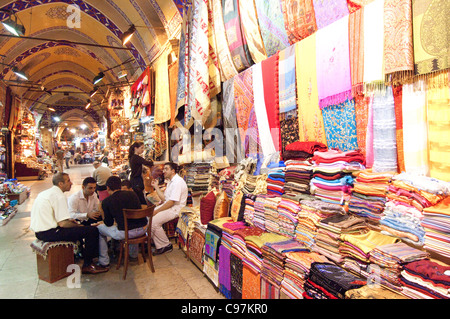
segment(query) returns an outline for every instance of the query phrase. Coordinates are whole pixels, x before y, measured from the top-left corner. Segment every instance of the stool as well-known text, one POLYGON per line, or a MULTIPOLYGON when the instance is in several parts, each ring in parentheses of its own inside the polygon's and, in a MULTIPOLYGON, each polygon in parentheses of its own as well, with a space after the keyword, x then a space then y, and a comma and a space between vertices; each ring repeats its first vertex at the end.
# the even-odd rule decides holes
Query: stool
POLYGON ((174 219, 163 224, 163 229, 164 229, 166 234, 169 239, 175 239, 175 243, 179 242, 178 241, 178 234, 176 233, 176 229, 178 222, 178 217, 174 219))
POLYGON ((74 264, 74 248, 76 244, 72 242, 65 242, 61 241, 57 242, 44 242, 36 239, 31 245, 32 249, 36 254, 37 258, 37 270, 39 279, 51 283, 55 282, 70 275, 72 273, 67 271, 67 267, 72 264, 74 264))

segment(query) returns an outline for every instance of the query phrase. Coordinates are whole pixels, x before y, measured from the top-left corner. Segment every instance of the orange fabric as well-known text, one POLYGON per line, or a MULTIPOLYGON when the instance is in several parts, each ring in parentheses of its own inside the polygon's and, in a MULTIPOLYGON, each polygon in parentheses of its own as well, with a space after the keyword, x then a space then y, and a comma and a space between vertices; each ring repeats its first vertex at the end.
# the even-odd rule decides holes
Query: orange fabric
POLYGON ((261 278, 260 273, 255 272, 249 267, 244 264, 243 267, 243 271, 242 294, 242 299, 260 299, 261 295, 261 278))

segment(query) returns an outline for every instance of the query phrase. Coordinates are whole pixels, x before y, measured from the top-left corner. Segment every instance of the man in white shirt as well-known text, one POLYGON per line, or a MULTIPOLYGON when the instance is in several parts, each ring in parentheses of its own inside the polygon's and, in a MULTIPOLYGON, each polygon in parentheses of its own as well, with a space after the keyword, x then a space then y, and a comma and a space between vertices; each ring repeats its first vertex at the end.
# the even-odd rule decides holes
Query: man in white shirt
POLYGON ((92 177, 88 177, 83 180, 82 185, 82 189, 76 193, 70 196, 68 200, 69 212, 71 218, 80 221, 84 225, 90 225, 97 222, 101 220, 100 206, 100 202, 95 192, 97 185, 96 180, 92 177))
POLYGON ((156 249, 153 255, 158 255, 172 250, 173 248, 162 226, 167 222, 177 218, 182 208, 185 207, 188 195, 188 190, 186 182, 177 173, 178 167, 176 163, 169 162, 164 165, 163 173, 167 183, 166 189, 163 193, 159 186, 159 182, 156 178, 151 183, 161 200, 161 204, 155 207, 152 222, 152 238, 156 249))
POLYGON ((82 269, 82 273, 86 273, 95 274, 108 271, 108 269, 94 264, 93 259, 99 256, 99 235, 97 227, 79 225, 75 220, 70 218, 67 201, 64 192, 70 191, 72 183, 68 174, 60 172, 54 175, 52 181, 54 186, 49 189, 39 193, 34 202, 31 211, 31 222, 30 227, 35 233, 36 238, 45 242, 68 241, 85 241, 84 261, 82 269))

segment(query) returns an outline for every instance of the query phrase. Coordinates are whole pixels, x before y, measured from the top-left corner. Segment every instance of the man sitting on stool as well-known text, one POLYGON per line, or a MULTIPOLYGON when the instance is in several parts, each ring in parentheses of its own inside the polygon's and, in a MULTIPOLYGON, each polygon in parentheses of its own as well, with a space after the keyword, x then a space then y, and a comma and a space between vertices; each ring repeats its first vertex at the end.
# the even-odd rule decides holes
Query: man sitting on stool
POLYGON ((35 233, 36 238, 45 242, 68 241, 75 242, 85 240, 84 262, 82 269, 82 273, 95 274, 108 271, 108 268, 101 267, 93 263, 93 259, 97 257, 99 252, 98 240, 99 234, 96 227, 80 225, 70 217, 67 201, 64 192, 70 191, 72 183, 68 174, 60 172, 54 175, 52 181, 54 186, 49 189, 39 193, 34 202, 31 211, 31 223, 30 227, 35 233))
POLYGON ((165 179, 167 182, 167 187, 163 194, 160 188, 158 179, 154 179, 151 184, 154 188, 161 200, 161 204, 155 208, 152 223, 152 228, 151 232, 153 241, 156 249, 153 255, 158 255, 172 250, 173 248, 163 228, 163 224, 178 217, 182 208, 185 207, 188 195, 188 190, 186 182, 177 173, 178 167, 176 163, 169 162, 164 165, 163 173, 165 179))

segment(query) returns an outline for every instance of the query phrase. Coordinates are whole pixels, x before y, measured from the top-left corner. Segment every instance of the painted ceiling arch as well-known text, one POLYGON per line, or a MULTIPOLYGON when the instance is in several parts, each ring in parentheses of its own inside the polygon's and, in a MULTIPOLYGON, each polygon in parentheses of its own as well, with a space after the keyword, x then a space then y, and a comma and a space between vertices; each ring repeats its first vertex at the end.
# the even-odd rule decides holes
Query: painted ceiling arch
POLYGON ((4 28, 0 26, 0 61, 10 66, 0 66, 0 78, 19 98, 23 98, 22 102, 27 108, 40 112, 46 112, 49 104, 64 106, 57 112, 62 115, 77 108, 88 114, 93 120, 100 120, 105 114, 104 96, 98 94, 91 99, 93 106, 88 110, 83 110, 90 93, 94 87, 92 80, 99 72, 104 71, 105 77, 101 85, 104 94, 109 86, 120 81, 116 73, 121 70, 127 70, 129 82, 137 79, 142 72, 174 38, 179 38, 180 27, 184 3, 189 0, 18 0, 0 0, 0 20, 6 20, 12 11, 25 28, 24 37, 14 37, 4 28), (131 41, 125 48, 119 39, 132 23, 136 26, 136 31, 131 41), (69 6, 79 6, 79 24, 74 27, 68 24, 74 11, 68 10, 69 6), (19 81, 10 69, 14 66, 27 73, 30 81, 19 81), (55 92, 50 95, 39 90, 40 86, 55 92))

